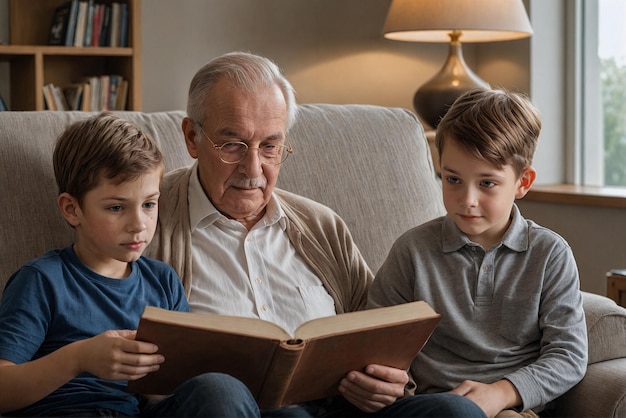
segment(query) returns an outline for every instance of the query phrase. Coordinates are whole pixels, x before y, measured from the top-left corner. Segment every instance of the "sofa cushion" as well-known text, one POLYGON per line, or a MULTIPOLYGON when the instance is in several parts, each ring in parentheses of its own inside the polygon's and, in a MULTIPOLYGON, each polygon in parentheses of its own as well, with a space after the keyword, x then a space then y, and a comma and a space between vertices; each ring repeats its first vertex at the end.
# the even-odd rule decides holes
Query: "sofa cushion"
POLYGON ((584 292, 583 295, 583 300, 588 332, 589 350, 589 358, 588 363, 591 364, 607 360, 626 357, 626 309, 619 306, 607 297, 584 292))

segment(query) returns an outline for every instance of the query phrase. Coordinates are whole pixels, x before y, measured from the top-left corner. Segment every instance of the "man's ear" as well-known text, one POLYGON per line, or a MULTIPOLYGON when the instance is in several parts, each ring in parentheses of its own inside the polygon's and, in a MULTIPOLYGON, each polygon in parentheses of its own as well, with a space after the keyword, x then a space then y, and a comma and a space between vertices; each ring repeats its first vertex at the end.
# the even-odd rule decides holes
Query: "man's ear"
POLYGON ((531 167, 525 167, 520 176, 518 188, 516 195, 516 198, 519 199, 523 198, 531 188, 536 178, 536 170, 531 167))
POLYGON ((197 141, 196 136, 200 134, 196 132, 194 123, 189 117, 185 117, 182 122, 182 130, 184 135, 185 141, 189 155, 196 160, 198 158, 197 141))
POLYGON ((62 214, 65 219, 72 227, 76 227, 80 225, 80 219, 79 214, 80 208, 77 199, 65 191, 64 193, 59 194, 57 203, 62 214))

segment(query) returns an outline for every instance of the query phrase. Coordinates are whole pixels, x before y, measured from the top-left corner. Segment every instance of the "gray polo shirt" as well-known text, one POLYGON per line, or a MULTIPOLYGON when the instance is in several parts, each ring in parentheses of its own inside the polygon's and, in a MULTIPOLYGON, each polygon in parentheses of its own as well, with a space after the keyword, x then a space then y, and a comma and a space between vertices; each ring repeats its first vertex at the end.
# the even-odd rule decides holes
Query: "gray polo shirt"
POLYGON ((522 217, 518 208, 513 206, 511 224, 500 243, 487 250, 469 240, 458 228, 452 219, 446 216, 431 221, 408 231, 397 240, 377 274, 369 293, 369 307, 385 306, 425 299, 443 318, 429 341, 410 369, 417 384, 417 393, 448 391, 467 379, 490 384, 505 377, 513 383, 521 395, 524 410, 540 407, 567 391, 583 377, 587 362, 587 335, 577 268, 571 249, 561 236, 522 217))

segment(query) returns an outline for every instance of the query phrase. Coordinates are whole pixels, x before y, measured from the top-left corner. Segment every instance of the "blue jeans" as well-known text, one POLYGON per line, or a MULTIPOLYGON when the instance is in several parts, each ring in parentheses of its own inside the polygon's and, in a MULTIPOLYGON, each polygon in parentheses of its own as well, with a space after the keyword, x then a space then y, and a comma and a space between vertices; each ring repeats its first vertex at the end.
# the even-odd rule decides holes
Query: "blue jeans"
POLYGON ((300 404, 313 416, 329 418, 368 417, 381 417, 444 418, 486 418, 485 413, 472 401, 459 395, 447 393, 438 393, 436 394, 419 394, 398 399, 395 403, 373 413, 368 414, 360 410, 340 396, 324 400, 300 404))
POLYGON ((248 389, 243 383, 229 375, 218 373, 207 373, 188 380, 175 389, 173 393, 161 401, 147 405, 142 410, 140 415, 144 417, 203 417, 207 418, 214 417, 255 417, 259 418, 302 417, 310 417, 309 413, 297 406, 287 407, 261 412, 254 398, 248 389))
POLYGON ((242 417, 271 418, 296 417, 300 418, 323 417, 331 418, 366 417, 373 417, 485 418, 485 414, 476 404, 464 397, 448 393, 415 395, 403 398, 373 414, 364 413, 340 396, 321 400, 269 410, 260 411, 253 396, 244 384, 229 375, 217 373, 207 373, 191 379, 179 386, 170 396, 159 402, 143 408, 140 416, 149 417, 242 417))

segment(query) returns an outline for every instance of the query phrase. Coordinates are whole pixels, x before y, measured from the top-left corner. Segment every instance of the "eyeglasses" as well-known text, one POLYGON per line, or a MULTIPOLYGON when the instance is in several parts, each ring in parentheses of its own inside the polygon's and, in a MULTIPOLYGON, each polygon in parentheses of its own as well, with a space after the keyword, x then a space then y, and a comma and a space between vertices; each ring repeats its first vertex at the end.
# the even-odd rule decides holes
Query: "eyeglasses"
POLYGON ((262 164, 271 165, 279 165, 286 160, 293 150, 287 139, 287 145, 279 144, 264 144, 257 148, 250 148, 246 143, 239 141, 226 142, 220 145, 215 144, 204 131, 201 125, 200 130, 204 136, 218 152, 218 155, 221 161, 227 164, 237 164, 244 160, 249 150, 258 150, 259 154, 259 158, 262 164))

